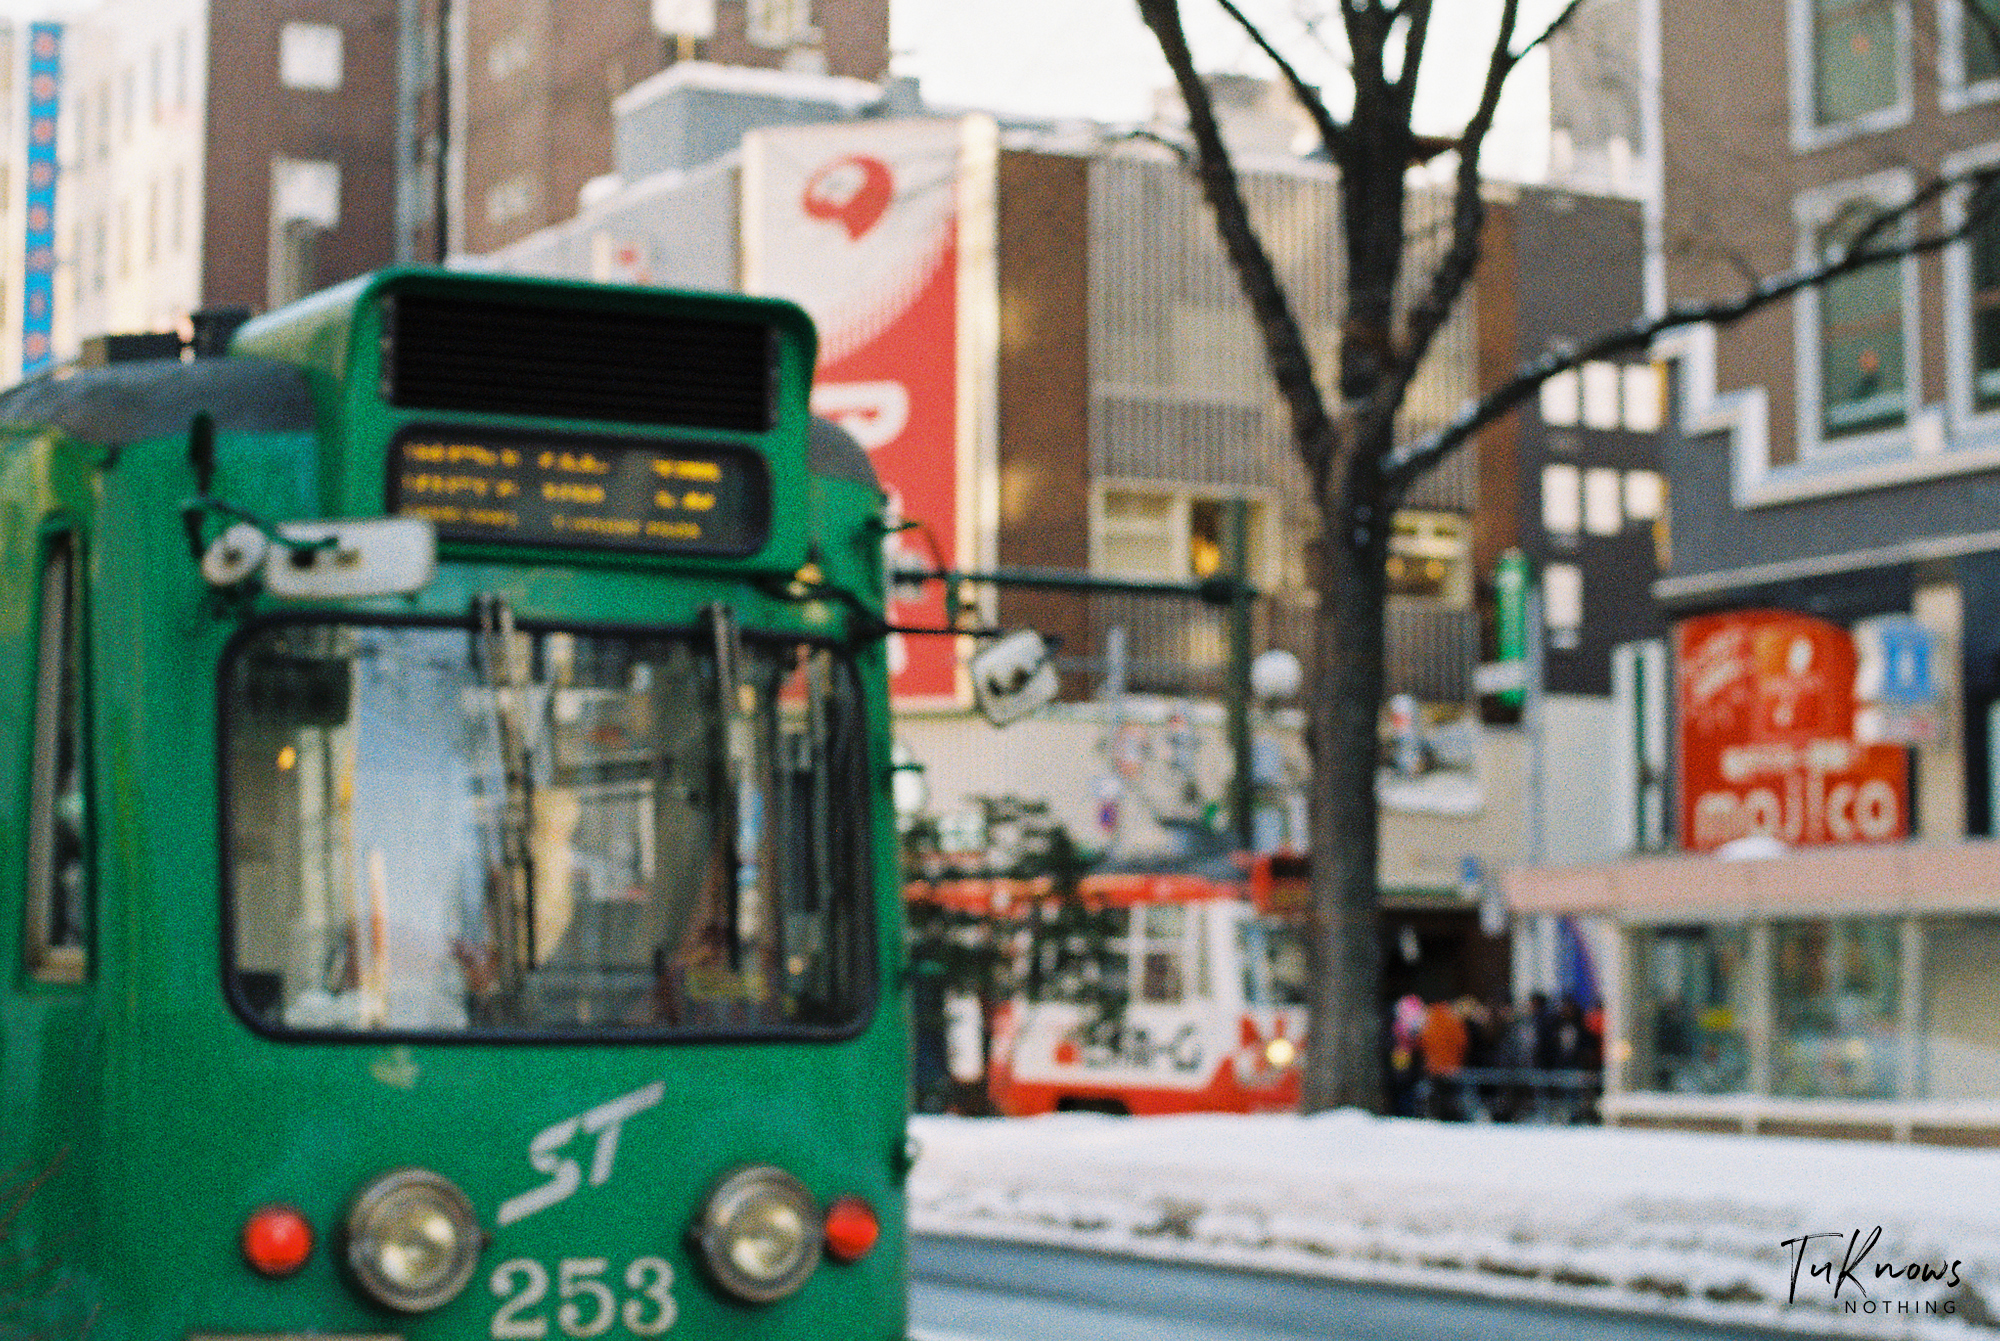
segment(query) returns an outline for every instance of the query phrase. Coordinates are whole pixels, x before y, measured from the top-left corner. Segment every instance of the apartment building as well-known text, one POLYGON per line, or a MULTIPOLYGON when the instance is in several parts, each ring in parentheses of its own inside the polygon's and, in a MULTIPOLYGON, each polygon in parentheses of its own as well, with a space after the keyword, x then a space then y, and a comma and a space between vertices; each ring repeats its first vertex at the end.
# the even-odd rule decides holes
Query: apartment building
POLYGON ((29 189, 8 194, 7 251, 11 292, 2 357, 8 374, 33 373, 76 356, 85 339, 106 333, 185 330, 190 312, 208 306, 269 307, 393 259, 395 10, 388 0, 298 0, 275 9, 231 0, 115 0, 78 18, 12 30, 7 173, 29 189))
MULTIPOLYGON (((1673 637, 1625 650, 1622 810, 1632 813, 1631 846, 1684 854, 1522 875, 1512 886, 1516 909, 1594 919, 1609 946, 1611 1121, 2000 1145, 2000 848, 1996 848, 1995 746, 2000 737, 2000 539, 1992 508, 2000 464, 2000 220, 1986 220, 1953 245, 1851 273, 1731 327, 1681 330, 1657 349, 1673 370, 1665 448, 1672 559, 1654 589, 1673 637)), ((1649 211, 1659 246, 1657 303, 1711 301, 1740 292, 1748 277, 1810 264, 1937 180, 2000 161, 2000 60, 1989 18, 1960 0, 1871 0, 1837 7, 1785 0, 1730 6, 1701 2, 1640 7, 1653 78, 1648 115, 1663 164, 1649 211)), ((1946 189, 1880 234, 1910 239, 1967 221, 1968 190, 1946 189)))

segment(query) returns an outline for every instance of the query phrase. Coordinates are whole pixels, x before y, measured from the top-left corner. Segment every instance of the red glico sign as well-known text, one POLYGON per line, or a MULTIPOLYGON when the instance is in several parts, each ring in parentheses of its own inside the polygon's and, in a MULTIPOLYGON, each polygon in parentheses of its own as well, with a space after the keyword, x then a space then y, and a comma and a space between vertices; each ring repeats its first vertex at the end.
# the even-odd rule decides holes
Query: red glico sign
POLYGON ((1908 836, 1907 757, 1902 747, 1856 744, 1854 736, 1856 652, 1848 632, 1824 621, 1783 611, 1747 611, 1689 619, 1675 627, 1681 846, 1690 851, 1710 851, 1736 839, 1762 835, 1793 846, 1890 841, 1908 836))

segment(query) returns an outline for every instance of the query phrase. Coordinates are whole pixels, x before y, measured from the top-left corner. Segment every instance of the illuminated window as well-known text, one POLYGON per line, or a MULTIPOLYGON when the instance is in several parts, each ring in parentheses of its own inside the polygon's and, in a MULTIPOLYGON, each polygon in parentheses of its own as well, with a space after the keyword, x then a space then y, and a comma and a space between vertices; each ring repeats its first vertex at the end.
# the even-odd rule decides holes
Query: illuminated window
POLYGON ((1585 472, 1583 482, 1583 506, 1585 530, 1592 535, 1605 536, 1615 535, 1622 531, 1624 523, 1619 472, 1609 468, 1593 468, 1585 472))
POLYGON ((1466 519, 1458 514, 1402 511, 1395 515, 1386 566, 1389 591, 1393 596, 1416 599, 1457 609, 1469 606, 1471 591, 1468 557, 1469 531, 1466 519))
POLYGON ((1580 473, 1576 465, 1565 463, 1552 463, 1544 466, 1542 476, 1542 513, 1544 530, 1553 535, 1573 536, 1581 530, 1580 473))
POLYGON ((1570 369, 1554 375, 1543 382, 1539 392, 1539 413, 1543 424, 1554 427, 1574 426, 1579 420, 1579 378, 1576 370, 1570 369))
POLYGON ((1579 644, 1584 612, 1582 571, 1577 565, 1551 563, 1543 571, 1543 620, 1551 646, 1561 649, 1573 649, 1579 644))
MULTIPOLYGON (((1170 581, 1200 580, 1226 572, 1228 564, 1229 498, 1197 495, 1164 489, 1106 488, 1100 496, 1095 531, 1095 567, 1104 573, 1138 579, 1170 581)), ((1247 567, 1252 583, 1263 581, 1268 550, 1265 533, 1268 513, 1262 500, 1246 502, 1247 567)))
POLYGON ((1594 360, 1581 368, 1582 404, 1582 422, 1584 427, 1601 430, 1617 429, 1620 425, 1619 399, 1620 371, 1617 365, 1594 360))

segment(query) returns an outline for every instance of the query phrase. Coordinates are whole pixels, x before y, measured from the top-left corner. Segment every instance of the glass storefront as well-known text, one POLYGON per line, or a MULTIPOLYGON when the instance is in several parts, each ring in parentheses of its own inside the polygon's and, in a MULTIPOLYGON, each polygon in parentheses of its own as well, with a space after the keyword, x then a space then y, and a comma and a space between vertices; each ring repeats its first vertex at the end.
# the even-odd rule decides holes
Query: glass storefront
POLYGON ((1709 1094, 1742 1092, 1749 1082, 1749 1055, 1745 1031, 1750 1011, 1746 932, 1741 926, 1659 927, 1646 932, 1652 1024, 1646 1035, 1651 1045, 1650 1074, 1639 1077, 1646 1088, 1669 1092, 1709 1094))
POLYGON ((2000 914, 1781 919, 1757 922, 1643 926, 1630 929, 1632 1003, 1626 1087, 1636 1092, 1856 1100, 2000 1100, 2000 983, 1992 969, 2000 960, 2000 914))
POLYGON ((1991 1099, 2000 1095, 2000 981, 1993 969, 2000 964, 2000 915, 1971 915, 1922 919, 1921 1023, 1915 1061, 1921 1097, 1949 1100, 1991 1099))
POLYGON ((1774 1025, 1772 1092, 1786 1097, 1888 1099, 1899 1097, 1902 1054, 1899 988, 1902 930, 1900 918, 1788 920, 1772 926, 1772 998, 1774 1025))

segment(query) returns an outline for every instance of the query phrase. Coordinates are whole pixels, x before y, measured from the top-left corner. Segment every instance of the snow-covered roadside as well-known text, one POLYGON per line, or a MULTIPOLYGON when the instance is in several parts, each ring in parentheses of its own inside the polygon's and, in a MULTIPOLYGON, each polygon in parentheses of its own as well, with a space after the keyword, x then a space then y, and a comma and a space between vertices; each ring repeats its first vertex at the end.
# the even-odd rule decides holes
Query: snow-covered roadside
POLYGON ((1385 1120, 1350 1111, 1310 1117, 1210 1115, 1132 1120, 1077 1113, 1029 1120, 912 1119, 921 1154, 910 1182, 911 1227, 918 1232, 1034 1241, 1129 1254, 1693 1317, 1713 1321, 1859 1336, 1982 1339, 2000 1336, 2000 1152, 1765 1137, 1385 1120), (1794 1290, 1792 1237, 1838 1233, 1810 1241, 1794 1290), (1902 1279, 1911 1263, 1953 1273, 1931 1281, 1902 1279), (1853 1274, 1833 1289, 1843 1256, 1853 1274))

